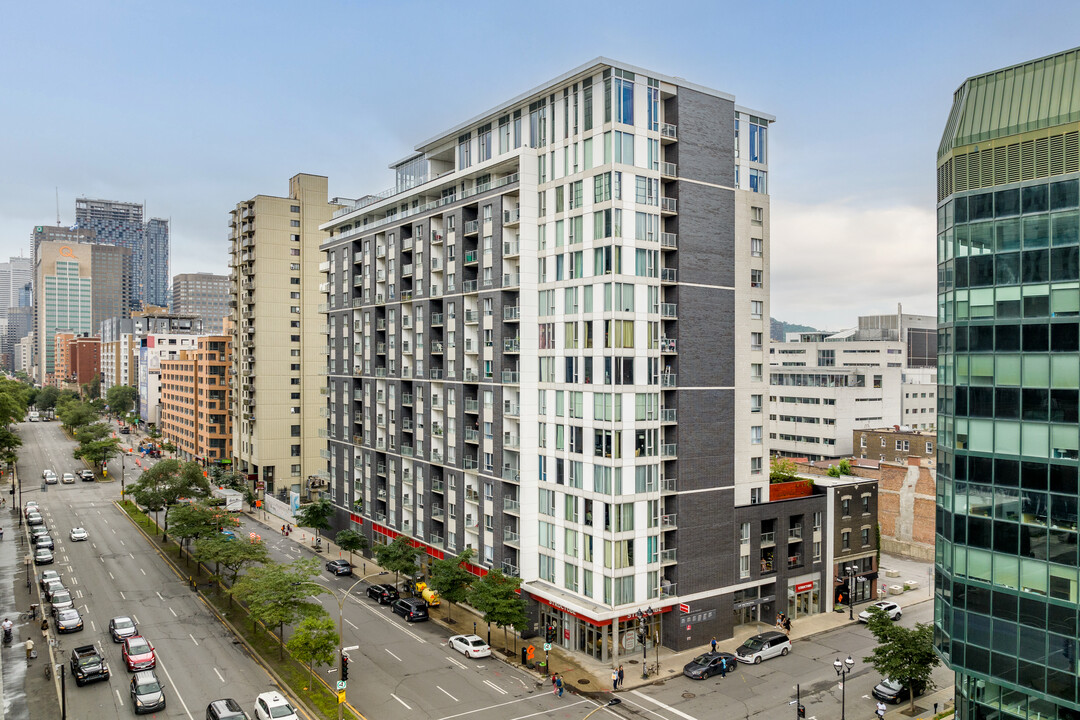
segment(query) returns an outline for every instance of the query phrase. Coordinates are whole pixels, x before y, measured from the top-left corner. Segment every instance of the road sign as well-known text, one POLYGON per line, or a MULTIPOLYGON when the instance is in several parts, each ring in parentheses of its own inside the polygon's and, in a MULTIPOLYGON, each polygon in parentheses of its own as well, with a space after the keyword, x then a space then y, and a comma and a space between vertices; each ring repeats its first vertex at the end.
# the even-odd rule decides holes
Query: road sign
POLYGON ((354 646, 343 647, 342 650, 347 652, 349 651, 358 650, 359 646, 358 645, 354 645, 354 646))
POLYGON ((339 693, 345 691, 347 686, 347 681, 343 680, 338 680, 336 684, 336 688, 339 693))
POLYGON ((690 608, 689 604, 680 604, 679 607, 680 612, 687 614, 690 612, 690 608))
POLYGON ((340 690, 342 691, 338 691, 338 702, 339 704, 347 702, 346 701, 346 691, 344 690, 340 690))
POLYGON ((544 643, 544 648, 543 648, 545 652, 549 652, 551 648, 551 644, 549 643, 544 643))

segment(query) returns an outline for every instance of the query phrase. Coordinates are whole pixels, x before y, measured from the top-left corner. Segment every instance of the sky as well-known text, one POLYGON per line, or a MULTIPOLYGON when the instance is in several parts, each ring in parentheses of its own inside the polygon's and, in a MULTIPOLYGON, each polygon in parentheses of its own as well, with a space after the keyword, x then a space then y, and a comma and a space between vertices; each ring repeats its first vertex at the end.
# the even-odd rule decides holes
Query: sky
POLYGON ((882 3, 726 2, 408 2, 320 1, 54 2, 6 3, 0 55, 0 257, 28 254, 31 228, 56 222, 71 225, 77 196, 146 203, 147 216, 172 219, 172 272, 227 272, 227 218, 236 203, 258 194, 285 195, 289 177, 303 171, 328 176, 331 196, 359 197, 394 185, 389 166, 420 142, 600 55, 734 94, 737 103, 777 117, 770 131, 771 313, 774 318, 833 330, 854 326, 858 315, 891 312, 933 314, 935 305, 934 180, 936 150, 955 89, 969 76, 1076 47, 1080 2, 1042 2, 1035 7, 1015 2, 882 3))

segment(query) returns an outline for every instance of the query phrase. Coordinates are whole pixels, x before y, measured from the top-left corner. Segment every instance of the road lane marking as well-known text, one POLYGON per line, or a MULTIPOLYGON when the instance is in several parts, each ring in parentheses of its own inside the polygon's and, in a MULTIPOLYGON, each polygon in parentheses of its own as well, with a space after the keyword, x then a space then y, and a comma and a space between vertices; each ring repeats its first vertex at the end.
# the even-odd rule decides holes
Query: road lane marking
POLYGON ((126 601, 126 597, 124 593, 121 590, 119 593, 122 599, 126 601))
POLYGON ((162 668, 169 680, 170 685, 172 685, 174 692, 173 694, 179 699, 184 710, 190 720, 195 720, 188 708, 182 697, 176 689, 177 685, 172 679, 166 667, 161 662, 159 658, 157 664, 162 668))
POLYGON ((460 717, 477 713, 483 712, 497 708, 522 702, 526 702, 535 699, 532 695, 526 697, 520 698, 490 706, 480 708, 440 718, 439 720, 453 720, 460 717))
POLYGON ((412 708, 400 698, 391 692, 390 695, 408 710, 411 710, 412 708))
POLYGON ((509 693, 508 692, 488 680, 482 681, 487 685, 501 694, 505 695, 509 693))
POLYGON ((164 598, 161 596, 160 591, 155 591, 156 595, 158 596, 159 600, 164 601, 164 598))
POLYGON ((92 630, 92 631, 96 632, 96 627, 94 621, 91 620, 90 622, 92 630))
POLYGON ((310 597, 320 604, 323 604, 323 601, 317 596, 312 595, 310 597))
POLYGON ((100 556, 99 557, 99 561, 103 564, 104 564, 104 557, 100 556))
POLYGON ((622 697, 623 702, 627 703, 636 707, 645 712, 663 720, 670 720, 667 716, 661 714, 649 708, 634 702, 627 697, 622 697))
POLYGON ((126 543, 121 538, 120 543, 122 546, 126 546, 126 543))
POLYGON ((353 629, 359 630, 358 626, 356 625, 351 621, 345 618, 345 622, 349 624, 353 629))
POLYGON ((79 584, 78 583, 77 577, 72 576, 71 579, 73 584, 75 585, 79 584))
POLYGON ((137 625, 140 624, 138 619, 137 616, 133 615, 132 616, 133 619, 137 625))
POLYGON ((399 657, 388 649, 384 648, 385 651, 393 657, 400 662, 402 661, 400 657, 399 657))
POLYGON ((115 690, 118 700, 119 704, 122 706, 126 705, 125 704, 120 694, 118 689, 115 690))
MULTIPOLYGON (((551 711, 541 711, 522 716, 518 716, 509 720, 527 720, 525 719, 543 715, 549 715, 551 711)), ((591 701, 583 699, 565 706, 563 707, 572 707, 578 704, 593 704, 591 701)))
POLYGON ((177 613, 170 607, 169 608, 170 612, 172 613, 174 617, 178 617, 177 613))
POLYGON ((110 580, 112 580, 114 581, 115 579, 113 575, 110 570, 109 574, 110 580))
POLYGON ((222 683, 225 683, 225 680, 221 674, 215 666, 213 669, 215 673, 218 676, 222 683))
POLYGON ((446 658, 449 662, 461 669, 466 669, 465 665, 453 658, 447 657, 446 658))
POLYGON ((677 709, 648 696, 636 690, 631 690, 630 693, 643 699, 653 703, 658 706, 686 720, 698 720, 698 719, 677 709))
POLYGON ((198 641, 195 639, 191 633, 189 633, 189 638, 191 638, 194 644, 197 646, 199 645, 198 641))
POLYGON ((146 573, 144 569, 142 568, 140 568, 140 570, 145 577, 146 575, 146 573))
POLYGON ((437 689, 438 689, 446 695, 453 701, 456 702, 454 703, 459 702, 457 698, 452 695, 444 689, 437 685, 436 684, 437 689))
POLYGON ((133 554, 129 552, 129 558, 133 560, 134 560, 134 558, 133 554))

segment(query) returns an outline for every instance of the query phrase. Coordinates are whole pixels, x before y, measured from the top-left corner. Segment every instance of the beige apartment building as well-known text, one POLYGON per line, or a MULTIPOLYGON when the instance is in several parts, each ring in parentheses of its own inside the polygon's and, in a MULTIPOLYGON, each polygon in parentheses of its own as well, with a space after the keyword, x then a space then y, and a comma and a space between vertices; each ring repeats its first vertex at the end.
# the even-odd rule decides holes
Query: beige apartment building
POLYGON ((228 382, 229 372, 232 366, 231 337, 219 335, 197 337, 196 350, 181 350, 175 358, 161 360, 161 435, 176 445, 178 455, 184 459, 209 464, 232 460, 232 446, 231 389, 228 382))
POLYGON ((328 178, 300 173, 290 179, 287 197, 259 195, 238 204, 230 215, 230 303, 233 332, 233 455, 235 468, 255 483, 255 488, 286 499, 291 488, 300 491, 307 477, 326 474, 325 437, 327 318, 319 312, 324 299, 321 267, 326 257, 320 246, 329 236, 318 227, 330 220, 338 205, 328 202, 328 178))

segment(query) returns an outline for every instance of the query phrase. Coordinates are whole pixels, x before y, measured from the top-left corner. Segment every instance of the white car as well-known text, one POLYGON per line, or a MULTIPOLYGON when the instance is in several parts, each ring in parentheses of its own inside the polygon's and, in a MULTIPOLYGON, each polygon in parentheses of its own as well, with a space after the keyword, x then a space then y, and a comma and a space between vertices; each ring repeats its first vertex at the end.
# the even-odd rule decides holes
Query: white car
POLYGON ((877 608, 885 612, 891 620, 896 621, 902 616, 902 611, 900 607, 897 603, 889 601, 878 601, 870 606, 859 614, 858 618, 860 622, 867 623, 871 618, 873 608, 877 608))
POLYGON ((61 482, 64 484, 75 484, 75 475, 72 473, 64 473, 61 482))
POLYGON ((44 482, 47 484, 57 484, 59 481, 57 476, 54 472, 50 470, 46 470, 43 475, 44 477, 44 482))
POLYGON ((86 541, 88 538, 88 533, 84 528, 80 527, 75 527, 70 532, 70 539, 73 541, 86 541))
POLYGON ((265 692, 257 696, 254 713, 256 720, 300 720, 297 712, 285 698, 279 692, 265 692))
POLYGON ((448 642, 448 646, 452 649, 462 652, 466 657, 476 658, 491 657, 491 647, 482 639, 476 635, 457 635, 451 637, 448 642))

